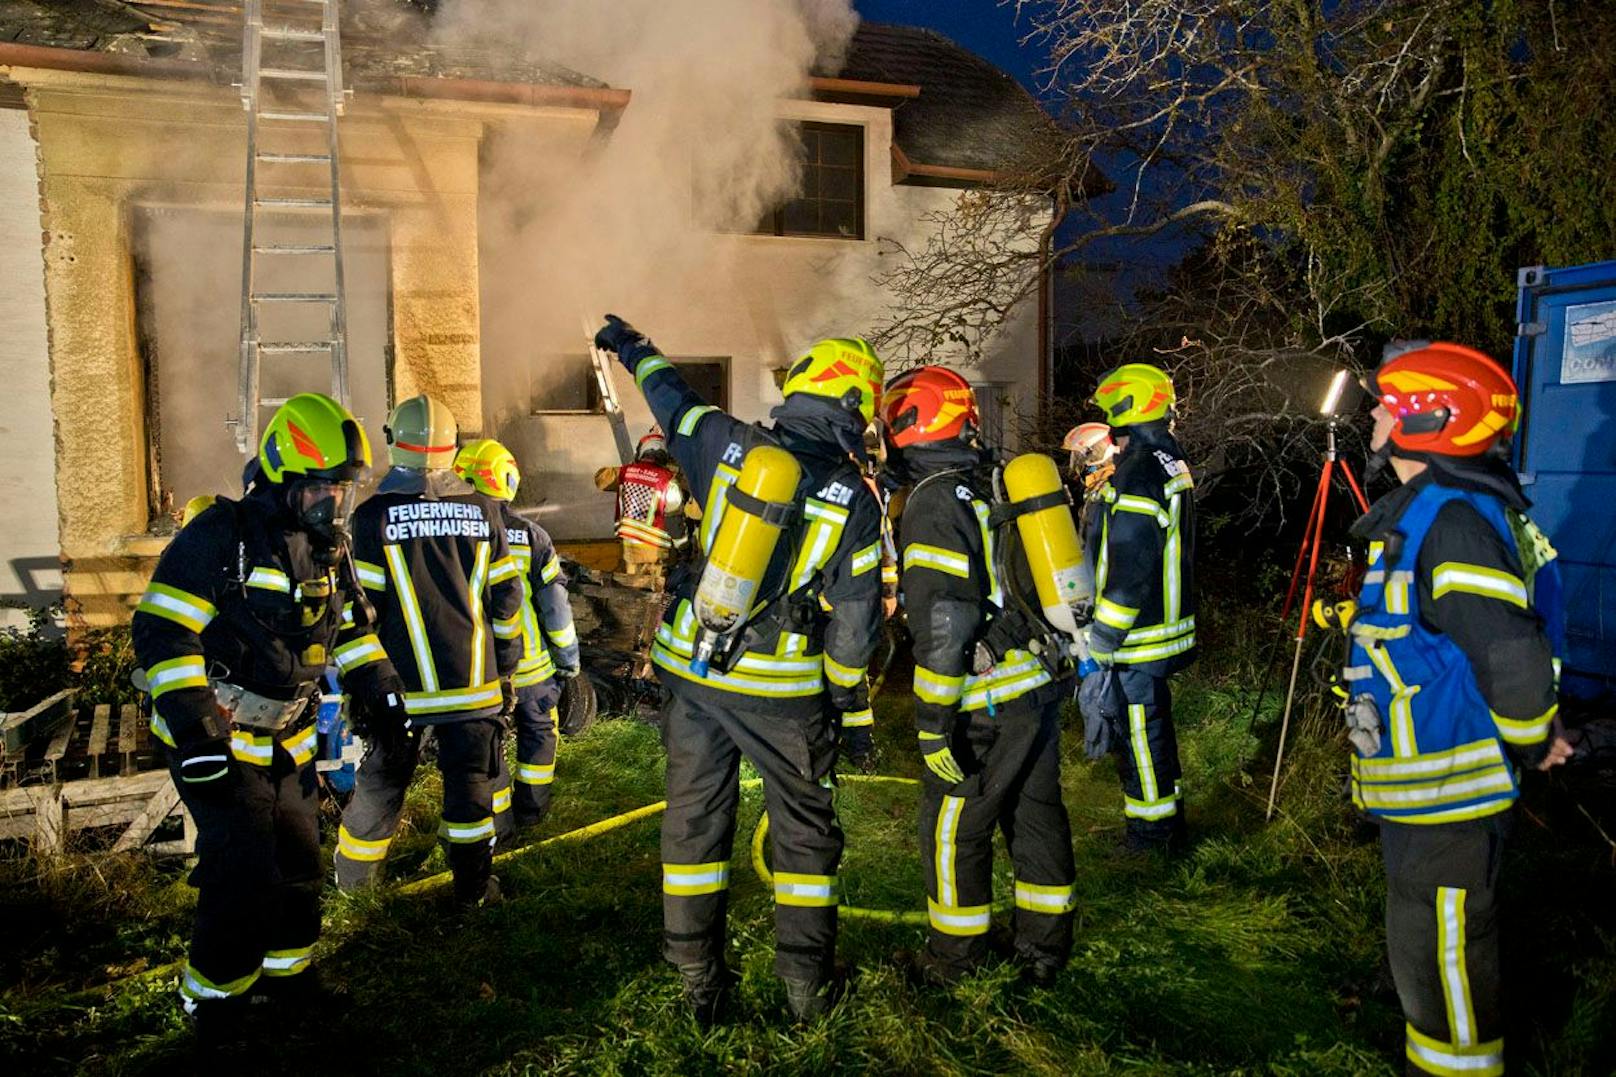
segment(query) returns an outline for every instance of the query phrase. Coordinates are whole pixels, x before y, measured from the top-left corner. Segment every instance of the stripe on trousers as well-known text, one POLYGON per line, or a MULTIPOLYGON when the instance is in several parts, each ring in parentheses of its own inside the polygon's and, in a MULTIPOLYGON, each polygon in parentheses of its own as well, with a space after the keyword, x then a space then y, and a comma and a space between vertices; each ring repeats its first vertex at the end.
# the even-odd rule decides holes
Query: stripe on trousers
POLYGON ((957 853, 957 835, 959 819, 964 803, 964 798, 952 796, 943 796, 934 830, 934 860, 937 882, 937 902, 949 908, 958 904, 956 869, 957 853))
POLYGON ((1474 1045, 1476 1038, 1476 1025, 1468 977, 1465 946, 1466 912, 1465 908, 1466 890, 1460 888, 1438 887, 1436 901, 1439 958, 1444 996, 1452 1042, 1460 1047, 1474 1045))

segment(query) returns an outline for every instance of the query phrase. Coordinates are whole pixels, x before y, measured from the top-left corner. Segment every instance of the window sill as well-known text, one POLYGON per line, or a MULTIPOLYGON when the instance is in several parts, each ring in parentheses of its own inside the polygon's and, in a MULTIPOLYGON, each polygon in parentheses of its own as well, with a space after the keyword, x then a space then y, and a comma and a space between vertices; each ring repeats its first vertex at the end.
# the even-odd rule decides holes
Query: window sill
POLYGON ((118 552, 125 556, 145 558, 154 558, 160 556, 174 537, 174 532, 165 534, 149 533, 134 535, 127 535, 118 540, 118 552))

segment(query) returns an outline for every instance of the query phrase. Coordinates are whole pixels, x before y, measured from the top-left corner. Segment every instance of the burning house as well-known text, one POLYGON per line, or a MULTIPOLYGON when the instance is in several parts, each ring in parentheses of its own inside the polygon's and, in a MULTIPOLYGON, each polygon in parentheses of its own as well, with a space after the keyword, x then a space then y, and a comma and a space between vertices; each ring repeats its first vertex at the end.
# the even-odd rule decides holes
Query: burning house
MULTIPOLYGON (((992 180, 1047 121, 1026 92, 989 64, 930 31, 855 22, 843 4, 714 1, 734 13, 709 25, 639 0, 583 4, 420 4, 376 0, 342 5, 343 78, 349 93, 339 126, 348 363, 352 400, 377 446, 390 402, 425 390, 447 402, 466 433, 497 435, 515 450, 527 476, 520 500, 563 542, 609 536, 612 505, 590 483, 596 468, 618 462, 581 327, 609 308, 641 324, 714 402, 756 420, 779 400, 777 377, 797 347, 819 336, 865 333, 889 312, 893 299, 874 284, 885 252, 919 245, 963 190, 992 180), (608 33, 614 8, 634 8, 642 32, 628 45, 608 33)), ((15 605, 44 605, 65 592, 72 622, 92 626, 123 621, 188 497, 238 488, 242 458, 232 436, 241 317, 245 127, 241 96, 241 5, 234 0, 0 0, 0 303, 5 307, 0 366, 9 394, 3 425, 13 464, 0 479, 14 518, 0 542, 0 595, 15 605)), ((996 332, 969 373, 1006 437, 1012 416, 1034 410, 1049 364, 1040 303, 1027 302, 996 332)), ((626 379, 618 385, 633 432, 650 420, 626 379)), ((296 388, 326 387, 323 359, 296 388)), ((292 193, 318 184, 291 178, 292 193)))

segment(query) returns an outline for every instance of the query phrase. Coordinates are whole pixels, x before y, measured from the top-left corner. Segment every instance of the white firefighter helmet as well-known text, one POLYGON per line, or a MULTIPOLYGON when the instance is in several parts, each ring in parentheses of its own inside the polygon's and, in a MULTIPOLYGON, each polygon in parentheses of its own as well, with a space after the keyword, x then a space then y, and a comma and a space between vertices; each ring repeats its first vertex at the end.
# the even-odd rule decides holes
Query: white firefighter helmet
POLYGON ((1108 425, 1101 422, 1085 422, 1069 430, 1063 439, 1062 446, 1070 455, 1070 469, 1075 474, 1086 468, 1100 466, 1112 458, 1117 451, 1108 425))

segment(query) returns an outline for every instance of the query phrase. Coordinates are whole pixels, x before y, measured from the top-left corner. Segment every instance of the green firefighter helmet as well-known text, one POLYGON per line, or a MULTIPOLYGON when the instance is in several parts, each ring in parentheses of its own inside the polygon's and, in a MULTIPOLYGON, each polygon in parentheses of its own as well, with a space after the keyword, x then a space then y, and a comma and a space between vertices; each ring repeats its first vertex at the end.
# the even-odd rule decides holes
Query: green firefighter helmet
POLYGON ((455 474, 471 483, 479 493, 503 501, 513 501, 521 480, 520 471, 513 454, 496 439, 484 438, 469 442, 460 451, 454 463, 455 474))
POLYGON ((424 393, 406 400, 396 406, 390 416, 385 430, 391 464, 416 469, 450 469, 454 464, 457 451, 458 428, 455 418, 446 405, 424 393))
POLYGON ((818 341, 789 368, 782 389, 783 395, 789 397, 798 393, 826 398, 841 403, 851 411, 858 411, 866 425, 873 420, 880 401, 884 377, 883 363, 869 343, 860 338, 832 338, 818 341))
POLYGON ((278 408, 266 426, 260 442, 258 459, 264 478, 278 485, 291 476, 353 482, 371 465, 370 446, 361 425, 348 409, 330 397, 317 393, 303 393, 290 398, 278 408))
POLYGON ((1147 363, 1128 363, 1115 368, 1101 377, 1099 385, 1091 399, 1105 414, 1107 422, 1114 430, 1168 418, 1176 403, 1176 393, 1170 376, 1160 368, 1147 363))

